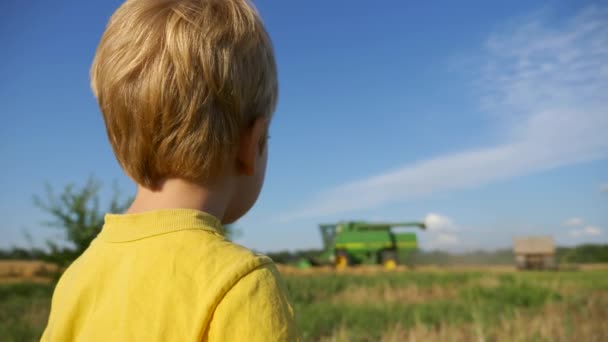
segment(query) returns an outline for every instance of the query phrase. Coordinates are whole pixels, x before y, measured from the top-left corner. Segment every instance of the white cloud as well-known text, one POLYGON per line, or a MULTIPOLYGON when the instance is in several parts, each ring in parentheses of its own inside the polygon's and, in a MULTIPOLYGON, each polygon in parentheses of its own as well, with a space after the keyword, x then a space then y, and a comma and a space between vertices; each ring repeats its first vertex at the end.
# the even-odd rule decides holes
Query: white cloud
POLYGON ((426 216, 424 221, 428 231, 435 232, 452 232, 458 230, 457 226, 454 224, 450 218, 434 213, 430 213, 426 216))
POLYGON ((582 218, 576 217, 572 217, 564 222, 564 225, 571 226, 579 226, 584 224, 584 220, 582 218))
POLYGON ((580 229, 576 230, 572 230, 568 233, 573 237, 594 236, 598 236, 602 234, 602 230, 598 227, 590 225, 580 229))
POLYGON ((599 186, 600 192, 608 193, 608 183, 607 183, 600 184, 600 188, 599 186))
POLYGON ((490 35, 483 51, 483 66, 480 72, 479 89, 483 89, 480 100, 482 106, 497 122, 497 126, 505 128, 502 134, 505 138, 503 143, 436 157, 342 185, 323 192, 299 209, 285 214, 283 220, 321 216, 374 207, 400 200, 453 190, 478 187, 490 183, 572 164, 608 158, 608 95, 608 8, 588 7, 562 25, 546 25, 543 16, 531 17, 507 30, 490 35))
POLYGON ((426 216, 424 221, 427 227, 428 233, 425 238, 429 240, 425 245, 426 248, 434 249, 437 248, 450 248, 463 245, 458 234, 460 229, 453 221, 451 218, 435 213, 428 213, 426 216))

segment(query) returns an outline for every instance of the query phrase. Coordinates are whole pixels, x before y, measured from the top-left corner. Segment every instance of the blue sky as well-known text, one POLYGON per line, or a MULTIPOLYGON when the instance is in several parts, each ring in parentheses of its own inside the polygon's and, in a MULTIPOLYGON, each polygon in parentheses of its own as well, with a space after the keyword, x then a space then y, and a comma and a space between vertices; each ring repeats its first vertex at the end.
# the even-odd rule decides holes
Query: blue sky
MULTIPOLYGON (((515 235, 551 234, 563 246, 586 242, 608 242, 608 56, 608 8, 600 2, 574 1, 447 2, 440 4, 394 1, 311 1, 301 2, 257 1, 257 5, 275 45, 280 77, 280 100, 271 129, 270 160, 266 184, 257 206, 238 223, 244 234, 238 242, 263 251, 321 247, 317 223, 349 219, 388 220, 426 220, 431 229, 419 234, 422 247, 456 250, 507 247, 515 235)), ((82 185, 90 174, 104 180, 103 199, 107 199, 114 180, 127 196, 136 189, 119 169, 106 138, 102 120, 89 87, 88 69, 108 18, 121 1, 58 1, 54 2, 5 0, 0 5, 0 114, 0 154, 3 164, 0 185, 0 247, 26 244, 23 234, 27 230, 38 243, 59 233, 39 223, 47 217, 31 203, 33 194, 43 194, 45 181, 59 189, 70 181, 82 185)))

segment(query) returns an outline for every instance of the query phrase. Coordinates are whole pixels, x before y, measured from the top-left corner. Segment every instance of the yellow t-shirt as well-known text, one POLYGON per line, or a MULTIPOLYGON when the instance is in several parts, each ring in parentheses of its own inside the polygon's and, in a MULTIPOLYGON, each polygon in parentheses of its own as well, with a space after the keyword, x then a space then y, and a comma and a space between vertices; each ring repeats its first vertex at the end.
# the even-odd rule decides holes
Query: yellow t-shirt
POLYGON ((287 298, 285 286, 273 262, 267 257, 256 254, 224 239, 221 223, 212 216, 195 210, 181 209, 167 209, 138 214, 106 215, 103 229, 87 250, 67 269, 58 283, 53 296, 49 320, 41 341, 289 341, 298 340, 292 307, 287 298))

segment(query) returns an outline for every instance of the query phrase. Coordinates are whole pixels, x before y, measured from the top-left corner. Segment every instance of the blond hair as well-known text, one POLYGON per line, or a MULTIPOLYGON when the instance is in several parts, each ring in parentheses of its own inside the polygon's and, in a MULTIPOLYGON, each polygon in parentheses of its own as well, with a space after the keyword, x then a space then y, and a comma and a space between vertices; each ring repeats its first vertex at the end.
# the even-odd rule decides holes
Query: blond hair
POLYGON ((91 69, 92 88, 101 109, 110 141, 117 159, 127 174, 144 187, 154 188, 162 178, 175 177, 197 182, 207 182, 219 174, 233 155, 240 136, 245 128, 260 116, 270 116, 275 108, 278 90, 276 66, 271 42, 255 8, 247 0, 127 0, 112 16, 100 42, 91 69))

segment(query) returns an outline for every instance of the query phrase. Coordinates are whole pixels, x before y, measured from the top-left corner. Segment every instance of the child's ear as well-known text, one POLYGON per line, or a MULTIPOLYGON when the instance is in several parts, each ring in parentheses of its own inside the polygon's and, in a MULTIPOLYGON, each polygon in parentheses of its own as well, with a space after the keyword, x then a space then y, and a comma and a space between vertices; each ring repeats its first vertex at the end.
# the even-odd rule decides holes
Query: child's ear
POLYGON ((266 147, 266 140, 269 122, 267 118, 263 117, 259 117, 254 120, 254 122, 242 133, 237 154, 237 171, 242 174, 247 175, 254 175, 256 170, 257 159, 263 152, 266 147))

